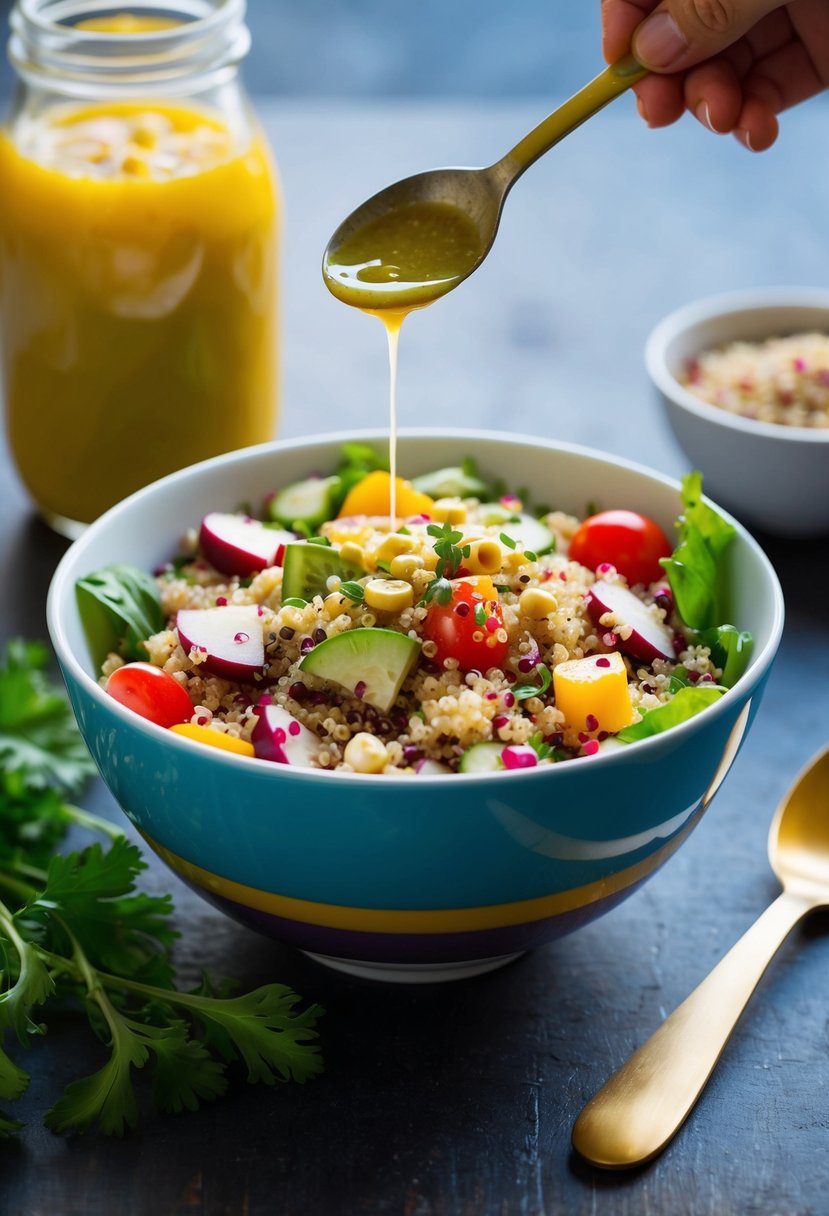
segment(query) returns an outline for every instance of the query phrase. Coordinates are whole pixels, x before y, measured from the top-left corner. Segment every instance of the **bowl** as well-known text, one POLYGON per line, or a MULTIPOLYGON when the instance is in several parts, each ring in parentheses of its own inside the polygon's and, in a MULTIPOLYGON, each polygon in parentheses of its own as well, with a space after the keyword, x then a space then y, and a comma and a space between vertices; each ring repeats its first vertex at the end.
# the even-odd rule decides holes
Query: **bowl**
MULTIPOLYGON (((48 626, 83 736, 112 794, 149 845, 184 881, 229 915, 342 970, 383 979, 436 980, 480 973, 595 919, 625 899, 680 847, 709 805, 754 717, 781 635, 784 603, 775 573, 759 546, 739 524, 728 556, 734 619, 757 638, 748 672, 715 704, 680 727, 627 747, 551 766, 500 774, 376 776, 295 768, 220 752, 156 726, 116 703, 97 684, 76 605, 75 579, 112 562, 127 562, 150 571, 175 553, 181 533, 210 510, 233 510, 242 501, 261 501, 273 488, 336 466, 342 441, 357 438, 384 446, 385 432, 367 432, 279 442, 235 452, 178 472, 132 495, 95 522, 67 552, 56 572, 48 596, 48 626)), ((561 508, 584 515, 587 503, 638 509, 670 531, 680 506, 677 483, 627 461, 562 443, 496 432, 404 431, 399 444, 400 467, 408 477, 473 456, 481 469, 561 508)))
POLYGON ((703 473, 707 493, 746 523, 778 536, 809 537, 829 533, 829 429, 794 427, 746 419, 700 401, 681 384, 679 379, 688 361, 708 350, 739 340, 755 341, 813 330, 829 333, 829 290, 797 288, 777 288, 720 295, 694 302, 670 314, 657 325, 647 340, 645 354, 647 370, 657 390, 673 433, 692 465, 703 473))

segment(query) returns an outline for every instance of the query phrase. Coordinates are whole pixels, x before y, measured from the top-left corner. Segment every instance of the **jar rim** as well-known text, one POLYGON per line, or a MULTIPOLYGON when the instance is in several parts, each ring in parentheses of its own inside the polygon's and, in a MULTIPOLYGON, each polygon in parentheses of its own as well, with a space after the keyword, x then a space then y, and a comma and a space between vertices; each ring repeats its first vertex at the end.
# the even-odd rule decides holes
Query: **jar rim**
POLYGON ((114 84, 124 94, 162 88, 179 93, 217 86, 232 78, 250 46, 250 34, 245 24, 246 0, 126 0, 122 6, 109 0, 17 0, 10 17, 9 58, 18 75, 31 84, 69 95, 111 90, 114 84), (128 32, 80 29, 77 22, 116 10, 133 15, 180 17, 180 22, 162 29, 128 32))

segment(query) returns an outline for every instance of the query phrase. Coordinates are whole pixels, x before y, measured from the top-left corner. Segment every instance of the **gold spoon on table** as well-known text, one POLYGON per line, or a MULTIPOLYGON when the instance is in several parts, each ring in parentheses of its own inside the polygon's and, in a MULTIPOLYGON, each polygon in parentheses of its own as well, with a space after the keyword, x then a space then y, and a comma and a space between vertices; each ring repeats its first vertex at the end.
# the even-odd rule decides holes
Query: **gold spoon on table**
POLYGON ((453 289, 479 266, 493 245, 506 195, 524 171, 565 136, 647 74, 631 55, 608 67, 538 125, 498 162, 487 168, 447 168, 420 173, 389 186, 362 204, 338 227, 328 243, 323 260, 323 277, 332 294, 350 304, 371 310, 389 308, 406 310, 424 305, 453 289))
POLYGON ((693 992, 590 1100, 575 1123, 572 1139, 575 1149, 592 1164, 609 1169, 629 1168, 651 1160, 668 1144, 696 1103, 748 1001, 776 951, 793 927, 808 913, 829 905, 829 746, 804 768, 778 807, 769 831, 769 860, 784 889, 782 893, 693 992))

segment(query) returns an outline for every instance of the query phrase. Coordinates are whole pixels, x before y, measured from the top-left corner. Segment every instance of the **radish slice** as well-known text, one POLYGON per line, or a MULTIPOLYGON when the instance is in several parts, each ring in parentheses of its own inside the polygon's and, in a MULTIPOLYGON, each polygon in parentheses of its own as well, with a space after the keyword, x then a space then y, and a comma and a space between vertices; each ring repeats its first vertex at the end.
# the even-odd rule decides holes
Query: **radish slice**
POLYGON ((252 734, 252 741, 257 758, 279 763, 307 767, 311 767, 319 749, 319 739, 282 707, 264 699, 254 708, 258 719, 252 734))
POLYGON ((262 623, 257 605, 231 606, 205 609, 179 610, 176 621, 181 647, 188 653, 195 647, 207 655, 199 665, 199 669, 225 680, 255 684, 257 673, 261 679, 265 662, 262 623))
POLYGON ((222 574, 245 577, 276 565, 281 565, 286 544, 297 541, 294 533, 271 527, 244 515, 213 512, 205 516, 201 524, 199 539, 199 547, 205 558, 222 574))
POLYGON ((615 623, 606 628, 618 634, 620 627, 629 626, 631 631, 626 639, 618 638, 618 649, 635 658, 648 662, 658 658, 673 659, 675 655, 672 632, 654 614, 654 610, 620 584, 599 580, 590 589, 586 602, 590 617, 598 625, 604 613, 611 613, 615 623))
POLYGON ((417 762, 415 766, 415 773, 419 775, 444 775, 452 773, 452 769, 447 765, 432 759, 424 758, 417 762))

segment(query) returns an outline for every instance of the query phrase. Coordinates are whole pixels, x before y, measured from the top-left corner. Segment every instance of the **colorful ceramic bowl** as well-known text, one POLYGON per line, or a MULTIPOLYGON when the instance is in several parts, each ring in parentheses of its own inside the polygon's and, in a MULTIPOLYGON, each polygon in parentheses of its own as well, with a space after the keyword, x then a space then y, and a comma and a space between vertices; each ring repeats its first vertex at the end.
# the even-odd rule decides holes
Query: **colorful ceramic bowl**
MULTIPOLYGON (((84 738, 116 800, 153 849, 190 885, 233 917, 342 969, 390 979, 439 979, 479 973, 593 920, 625 899, 677 850, 699 820, 724 777, 754 715, 782 633, 783 605, 779 584, 765 555, 740 525, 729 555, 734 621, 755 633, 756 648, 748 672, 717 704, 680 727, 632 746, 556 765, 495 775, 388 777, 294 769, 205 747, 147 722, 106 695, 96 682, 75 603, 75 579, 113 561, 152 569, 175 553, 179 536, 210 510, 233 510, 241 500, 259 501, 273 488, 336 465, 341 443, 354 435, 335 435, 247 449, 183 470, 135 494, 94 523, 65 556, 54 577, 48 604, 49 628, 84 738)), ((675 482, 633 464, 573 446, 504 434, 445 431, 402 435, 399 467, 411 476, 473 456, 482 470, 561 508, 584 515, 588 503, 634 508, 657 519, 669 534, 681 503, 675 482)), ((383 446, 383 433, 359 435, 383 446)))
POLYGON ((778 536, 809 537, 829 534, 829 429, 787 426, 745 418, 699 400, 681 382, 687 363, 704 352, 738 341, 756 341, 814 331, 829 334, 829 290, 809 288, 768 288, 719 295, 688 304, 663 319, 652 332, 646 344, 645 362, 675 437, 694 468, 702 470, 707 492, 746 523, 778 536))

